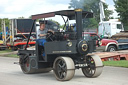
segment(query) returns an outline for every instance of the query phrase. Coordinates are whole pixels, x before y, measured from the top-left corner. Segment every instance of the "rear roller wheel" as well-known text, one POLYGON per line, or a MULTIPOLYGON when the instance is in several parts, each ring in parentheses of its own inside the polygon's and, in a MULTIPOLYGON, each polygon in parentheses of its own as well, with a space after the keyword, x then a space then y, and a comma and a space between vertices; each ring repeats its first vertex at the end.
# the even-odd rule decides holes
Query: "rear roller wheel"
POLYGON ((31 63, 30 65, 31 61, 30 62, 29 57, 27 57, 27 58, 23 60, 23 58, 20 58, 20 65, 21 69, 23 72, 23 73, 27 74, 40 73, 50 72, 52 69, 50 68, 36 69, 31 67, 31 63))
POLYGON ((25 58, 24 57, 20 57, 20 60, 19 61, 20 61, 20 66, 22 71, 23 71, 23 73, 25 73, 25 74, 30 74, 30 73, 33 73, 34 71, 33 69, 31 69, 31 67, 30 68, 29 57, 27 56, 25 58), (24 59, 23 58, 24 58, 24 59))
POLYGON ((94 77, 98 77, 102 72, 103 65, 101 60, 99 56, 95 55, 91 55, 93 56, 86 56, 85 60, 87 67, 86 68, 82 68, 82 70, 83 74, 87 77, 93 78, 94 77))
POLYGON ((54 68, 53 72, 54 70, 54 74, 57 80, 62 81, 66 81, 72 79, 72 78, 74 75, 75 71, 75 67, 74 63, 72 59, 68 57, 59 57, 55 59, 53 67, 54 68))

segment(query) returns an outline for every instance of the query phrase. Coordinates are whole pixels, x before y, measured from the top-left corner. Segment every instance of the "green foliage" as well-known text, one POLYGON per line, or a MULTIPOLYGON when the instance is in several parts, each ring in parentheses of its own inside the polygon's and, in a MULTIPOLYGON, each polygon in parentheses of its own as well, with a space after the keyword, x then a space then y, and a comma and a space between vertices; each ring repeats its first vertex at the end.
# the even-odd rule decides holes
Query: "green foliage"
POLYGON ((69 8, 75 8, 73 9, 79 8, 83 8, 82 2, 83 4, 84 0, 78 0, 80 1, 76 0, 70 0, 72 1, 68 4, 70 4, 69 8))
POLYGON ((84 19, 83 22, 83 28, 86 29, 91 29, 89 28, 93 29, 98 27, 98 23, 95 18, 91 18, 89 19, 84 19))
POLYGON ((123 67, 127 67, 128 69, 128 61, 124 60, 120 60, 122 61, 105 61, 102 63, 106 66, 114 66, 123 67))
POLYGON ((20 57, 16 54, 8 54, 10 55, 5 55, 5 57, 9 57, 18 58, 20 57))
POLYGON ((115 7, 117 12, 120 17, 120 19, 124 26, 125 30, 128 30, 128 0, 113 0, 115 4, 115 7))
POLYGON ((113 11, 109 10, 108 9, 108 5, 104 3, 103 5, 104 7, 105 19, 105 21, 108 21, 110 19, 110 15, 114 14, 113 13, 113 11))
POLYGON ((0 54, 5 53, 11 52, 13 51, 8 49, 6 50, 0 50, 0 54))
POLYGON ((2 22, 1 24, 2 20, 1 18, 0 21, 0 33, 2 30, 2 24, 1 26, 2 22))
POLYGON ((2 20, 5 20, 5 23, 6 27, 9 27, 9 20, 10 19, 6 18, 1 19, 0 17, 0 32, 2 32, 2 20))
POLYGON ((65 24, 59 26, 61 27, 59 28, 63 29, 63 27, 65 31, 66 29, 66 28, 65 24), (65 26, 65 27, 64 28, 64 26, 65 26))
MULTIPOLYGON (((85 11, 89 11, 94 13, 94 18, 90 19, 84 19, 84 26, 86 26, 86 28, 97 28, 98 26, 99 21, 100 23, 100 13, 99 4, 100 0, 78 0, 80 1, 76 0, 70 0, 72 1, 68 4, 70 5, 69 8, 75 8, 73 9, 80 8, 81 8, 85 11)), ((111 10, 108 10, 108 5, 107 4, 103 4, 104 8, 105 16, 106 16, 105 20, 108 20, 110 15, 113 13, 111 10)))
POLYGON ((97 23, 96 19, 91 18, 90 21, 89 27, 93 27, 93 28, 98 26, 98 21, 97 23), (92 22, 94 23, 91 23, 92 22))
POLYGON ((4 18, 6 27, 9 27, 9 22, 10 22, 8 18, 4 18))
POLYGON ((32 16, 29 16, 29 19, 32 19, 32 16))
POLYGON ((0 50, 0 54, 3 56, 7 57, 11 57, 18 58, 19 56, 15 53, 11 53, 14 51, 7 49, 5 50, 0 50))
POLYGON ((23 15, 22 17, 18 17, 18 19, 24 19, 23 15))
POLYGON ((59 26, 60 26, 60 23, 54 20, 50 19, 49 20, 55 23, 59 26))

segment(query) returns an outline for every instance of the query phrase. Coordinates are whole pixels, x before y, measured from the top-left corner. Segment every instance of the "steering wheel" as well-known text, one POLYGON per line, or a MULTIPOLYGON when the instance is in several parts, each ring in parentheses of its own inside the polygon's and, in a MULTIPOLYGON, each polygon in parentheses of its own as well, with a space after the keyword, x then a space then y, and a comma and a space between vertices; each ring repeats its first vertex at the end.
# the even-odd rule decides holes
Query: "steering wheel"
POLYGON ((53 32, 49 31, 48 30, 46 37, 47 41, 53 41, 53 34, 54 36, 53 32))

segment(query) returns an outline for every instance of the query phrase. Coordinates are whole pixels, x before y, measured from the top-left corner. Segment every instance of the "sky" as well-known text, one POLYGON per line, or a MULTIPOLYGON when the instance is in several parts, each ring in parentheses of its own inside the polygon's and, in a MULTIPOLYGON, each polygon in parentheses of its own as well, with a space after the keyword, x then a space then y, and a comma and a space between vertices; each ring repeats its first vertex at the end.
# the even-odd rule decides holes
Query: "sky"
MULTIPOLYGON (((32 15, 43 13, 55 11, 61 10, 65 10, 69 8, 68 7, 70 2, 70 0, 0 0, 0 18, 9 18, 9 19, 21 17, 23 16, 23 17, 27 18, 32 15)), ((113 5, 114 5, 113 0, 106 0, 106 3, 110 6, 108 7, 109 9, 114 11, 114 14, 111 16, 117 17, 117 13, 113 10, 115 9, 113 5)))
POLYGON ((108 9, 113 11, 114 12, 112 16, 111 14, 112 17, 117 18, 118 16, 118 14, 115 10, 114 4, 113 0, 106 0, 106 4, 108 5, 108 9))

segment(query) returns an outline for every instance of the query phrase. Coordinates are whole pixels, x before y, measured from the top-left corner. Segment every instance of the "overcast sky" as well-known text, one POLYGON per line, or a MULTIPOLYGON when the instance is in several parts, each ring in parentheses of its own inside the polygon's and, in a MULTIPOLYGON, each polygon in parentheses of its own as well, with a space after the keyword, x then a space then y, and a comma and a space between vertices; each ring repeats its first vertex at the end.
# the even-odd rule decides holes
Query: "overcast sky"
MULTIPOLYGON (((22 16, 26 18, 27 18, 32 15, 42 13, 50 12, 55 11, 68 9, 68 8, 70 1, 71 0, 0 0, 0 18, 15 18, 22 17, 22 16)), ((113 5, 114 5, 113 0, 106 0, 106 2, 109 6, 109 10, 110 9, 114 11, 114 9, 115 9, 113 5)), ((117 17, 117 13, 115 11, 113 15, 115 17, 117 17)))
POLYGON ((70 0, 0 0, 0 18, 8 17, 9 18, 14 18, 23 16, 25 17, 29 17, 31 15, 35 14, 48 12, 53 11, 59 10, 68 9, 69 4, 70 0))

